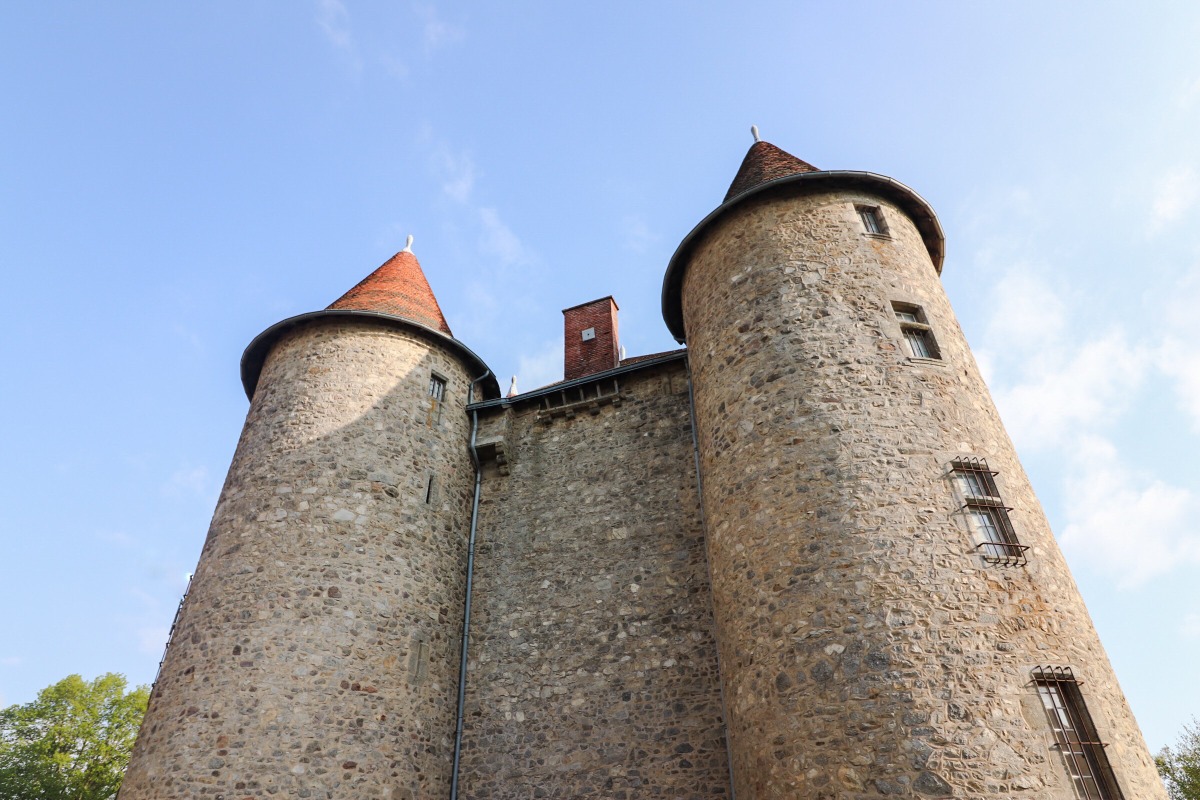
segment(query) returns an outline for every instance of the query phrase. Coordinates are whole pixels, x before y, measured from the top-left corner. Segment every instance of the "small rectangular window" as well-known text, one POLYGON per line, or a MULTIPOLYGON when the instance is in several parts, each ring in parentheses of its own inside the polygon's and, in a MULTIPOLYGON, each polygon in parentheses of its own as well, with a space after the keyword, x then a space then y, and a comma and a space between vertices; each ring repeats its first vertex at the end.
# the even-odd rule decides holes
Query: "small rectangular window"
POLYGON ((1010 509, 1004 505, 994 479, 997 473, 989 469, 985 460, 977 458, 957 460, 951 464, 951 473, 964 500, 964 504, 961 509, 978 541, 976 547, 989 562, 1006 565, 1022 565, 1028 562, 1025 553, 1029 547, 1020 544, 1008 513, 1010 509))
POLYGON ((916 358, 941 360, 941 354, 933 335, 932 329, 919 306, 894 302, 892 306, 910 356, 916 358))
POLYGON ((444 399, 446 387, 446 380, 436 375, 431 375, 429 387, 429 396, 435 400, 440 401, 444 399))
POLYGON ((860 217, 865 232, 869 234, 883 236, 887 236, 887 231, 881 211, 878 207, 873 206, 857 205, 856 210, 860 217))
POLYGON ((1055 738, 1056 744, 1077 796, 1081 800, 1123 800, 1123 796, 1093 722, 1084 702, 1079 683, 1069 667, 1046 667, 1034 668, 1032 677, 1055 738))

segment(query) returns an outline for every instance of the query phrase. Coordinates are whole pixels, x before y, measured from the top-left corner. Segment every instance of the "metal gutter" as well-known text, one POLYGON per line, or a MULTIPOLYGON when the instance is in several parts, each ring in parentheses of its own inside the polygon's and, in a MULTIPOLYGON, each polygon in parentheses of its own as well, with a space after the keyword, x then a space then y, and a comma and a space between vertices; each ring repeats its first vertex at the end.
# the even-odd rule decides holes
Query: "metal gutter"
POLYGON ((593 382, 634 372, 640 369, 672 362, 686 358, 688 352, 684 349, 658 357, 621 366, 568 381, 559 382, 511 397, 493 399, 484 401, 468 406, 468 411, 481 410, 491 408, 503 407, 593 382))
POLYGON ((298 327, 318 319, 328 318, 373 320, 414 332, 448 348, 464 362, 470 374, 479 376, 472 383, 491 378, 483 388, 485 397, 500 397, 500 389, 490 370, 481 358, 460 341, 441 331, 405 318, 379 312, 348 309, 326 309, 290 317, 271 326, 257 336, 244 351, 240 366, 241 379, 248 398, 252 400, 265 361, 275 343, 285 334, 298 327))

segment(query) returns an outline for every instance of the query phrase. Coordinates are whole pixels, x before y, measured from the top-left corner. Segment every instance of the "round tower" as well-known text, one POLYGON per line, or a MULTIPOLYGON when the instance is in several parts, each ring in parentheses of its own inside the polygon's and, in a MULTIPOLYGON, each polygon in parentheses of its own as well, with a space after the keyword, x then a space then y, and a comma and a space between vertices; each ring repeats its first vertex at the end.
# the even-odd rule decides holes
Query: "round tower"
POLYGON ((998 416, 940 283, 944 238, 932 209, 913 191, 889 178, 865 172, 819 170, 765 142, 753 144, 723 203, 689 234, 670 261, 664 285, 663 314, 676 339, 688 345, 705 519, 735 786, 739 800, 774 798, 924 797, 1166 798, 1150 756, 1048 525, 998 416))
POLYGON ((318 797, 410 798, 449 795, 473 470, 467 448, 469 429, 465 408, 473 380, 475 400, 500 395, 482 360, 453 338, 416 258, 405 248, 327 309, 284 320, 254 339, 242 359, 242 379, 252 404, 187 597, 182 606, 121 793, 121 798, 318 797))

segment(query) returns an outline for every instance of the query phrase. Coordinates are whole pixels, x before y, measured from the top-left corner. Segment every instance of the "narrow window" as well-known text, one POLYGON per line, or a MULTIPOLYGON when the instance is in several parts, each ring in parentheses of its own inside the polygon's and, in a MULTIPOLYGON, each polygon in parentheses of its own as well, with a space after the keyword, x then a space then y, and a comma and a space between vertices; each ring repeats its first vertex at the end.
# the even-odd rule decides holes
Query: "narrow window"
POLYGON ((873 206, 857 205, 856 210, 859 215, 866 233, 874 235, 887 236, 887 231, 880 208, 873 206))
POLYGON ((1036 667, 1032 675, 1065 767, 1071 779, 1076 795, 1081 800, 1123 800, 1123 796, 1087 708, 1080 690, 1080 684, 1074 677, 1070 667, 1036 667))
POLYGON ((434 496, 434 475, 430 473, 427 480, 427 485, 425 495, 425 503, 428 504, 432 503, 434 496))
POLYGON ((415 638, 411 644, 409 670, 411 683, 416 684, 422 683, 427 675, 429 658, 429 643, 422 638, 415 638))
POLYGON ((994 479, 997 473, 991 470, 982 458, 959 459, 951 464, 951 473, 964 500, 962 511, 978 541, 977 548, 988 562, 1012 566, 1027 564, 1026 552, 1028 547, 1020 544, 1008 514, 1010 509, 1004 505, 994 479))
POLYGON ((927 320, 922 309, 915 305, 893 302, 892 306, 910 355, 915 358, 932 359, 941 359, 941 354, 933 335, 932 329, 927 320))
POLYGON ((436 374, 431 374, 428 391, 429 401, 429 411, 427 415, 427 426, 432 427, 440 422, 447 384, 446 379, 436 374))
POLYGON ((436 375, 431 375, 429 389, 429 396, 440 403, 444 398, 446 387, 446 380, 436 375))

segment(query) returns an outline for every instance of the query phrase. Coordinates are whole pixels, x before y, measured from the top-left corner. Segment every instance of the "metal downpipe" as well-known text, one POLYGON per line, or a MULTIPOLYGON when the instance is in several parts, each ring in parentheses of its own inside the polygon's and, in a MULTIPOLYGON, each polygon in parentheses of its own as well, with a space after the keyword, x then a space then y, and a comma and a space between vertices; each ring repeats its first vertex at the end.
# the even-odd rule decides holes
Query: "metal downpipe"
MULTIPOLYGON (((481 494, 482 471, 476 448, 478 425, 478 411, 473 409, 469 451, 475 470, 475 482, 470 521, 466 573, 465 601, 461 641, 460 671, 458 689, 455 737, 450 800, 457 800, 464 724, 469 635, 472 604, 473 574, 478 512, 481 494)), ((491 374, 490 369, 470 383, 468 394, 468 406, 472 405, 475 385, 491 374)))

